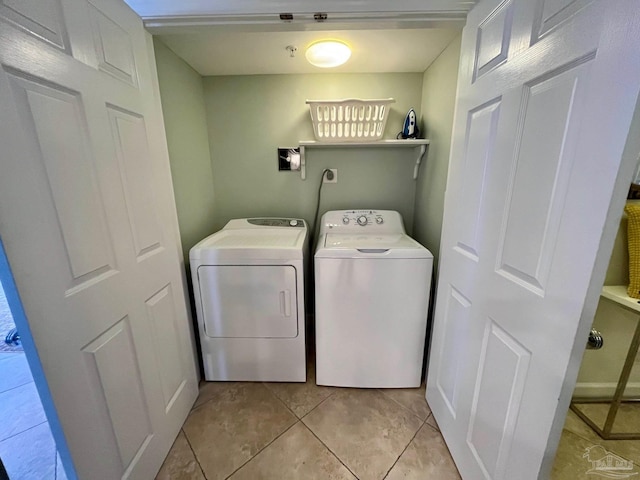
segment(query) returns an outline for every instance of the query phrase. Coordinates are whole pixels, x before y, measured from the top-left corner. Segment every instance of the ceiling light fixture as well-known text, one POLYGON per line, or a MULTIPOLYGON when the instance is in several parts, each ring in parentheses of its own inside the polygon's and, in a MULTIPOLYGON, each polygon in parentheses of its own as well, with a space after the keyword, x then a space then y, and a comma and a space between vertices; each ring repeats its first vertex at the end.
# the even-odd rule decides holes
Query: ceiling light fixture
POLYGON ((314 43, 308 47, 305 54, 306 58, 312 65, 323 68, 327 68, 336 67, 345 63, 351 57, 351 49, 343 42, 332 40, 325 40, 314 43))

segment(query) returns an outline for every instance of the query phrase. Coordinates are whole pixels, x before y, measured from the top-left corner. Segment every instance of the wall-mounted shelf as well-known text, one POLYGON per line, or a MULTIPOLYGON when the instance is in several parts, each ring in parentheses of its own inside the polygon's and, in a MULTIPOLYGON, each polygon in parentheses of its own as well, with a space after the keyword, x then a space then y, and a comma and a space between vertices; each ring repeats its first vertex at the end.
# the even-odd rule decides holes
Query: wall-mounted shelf
POLYGON ((300 151, 300 171, 302 180, 306 180, 306 149, 311 148, 325 149, 329 148, 338 149, 369 148, 412 148, 416 150, 416 161, 413 178, 417 179, 419 167, 428 145, 431 142, 427 139, 408 139, 404 140, 384 140, 373 142, 343 142, 345 143, 333 142, 299 141, 300 151))
POLYGON ((617 285, 615 286, 604 286, 601 293, 601 296, 621 306, 626 309, 634 312, 640 314, 640 305, 639 300, 628 296, 627 293, 627 285, 617 285))

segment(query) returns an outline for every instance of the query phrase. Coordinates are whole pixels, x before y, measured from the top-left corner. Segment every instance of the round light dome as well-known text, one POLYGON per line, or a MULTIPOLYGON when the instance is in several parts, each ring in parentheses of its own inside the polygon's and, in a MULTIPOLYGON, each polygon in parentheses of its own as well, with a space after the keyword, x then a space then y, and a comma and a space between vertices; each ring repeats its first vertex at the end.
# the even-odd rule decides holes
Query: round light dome
POLYGON ((306 51, 305 55, 307 59, 312 65, 323 68, 327 68, 336 67, 345 63, 351 57, 351 50, 345 43, 331 40, 332 41, 322 41, 312 44, 306 51))

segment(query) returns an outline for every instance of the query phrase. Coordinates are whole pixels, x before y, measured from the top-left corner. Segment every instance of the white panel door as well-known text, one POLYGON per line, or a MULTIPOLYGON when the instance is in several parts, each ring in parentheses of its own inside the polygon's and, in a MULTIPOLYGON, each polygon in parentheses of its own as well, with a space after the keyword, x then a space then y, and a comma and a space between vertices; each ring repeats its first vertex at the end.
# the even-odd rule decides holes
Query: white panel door
POLYGON ((124 3, 114 0, 63 0, 31 1, 0 0, 0 142, 2 146, 0 182, 0 232, 79 479, 154 478, 198 393, 190 318, 187 309, 175 210, 151 40, 138 18, 124 3))
POLYGON ((606 228, 609 210, 619 217, 637 152, 622 159, 640 87, 640 10, 637 0, 483 0, 470 12, 464 32, 450 168, 446 197, 439 278, 426 396, 464 479, 529 479, 547 477, 595 306, 616 228, 606 228))

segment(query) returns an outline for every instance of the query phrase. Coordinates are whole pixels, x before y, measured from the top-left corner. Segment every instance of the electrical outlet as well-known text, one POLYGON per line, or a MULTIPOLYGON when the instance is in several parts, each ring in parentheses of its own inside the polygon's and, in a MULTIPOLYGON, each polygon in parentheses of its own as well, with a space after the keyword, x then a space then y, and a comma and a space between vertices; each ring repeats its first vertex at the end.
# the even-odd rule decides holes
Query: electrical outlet
POLYGON ((333 177, 330 181, 327 177, 331 174, 329 172, 325 173, 325 175, 323 177, 323 183, 337 183, 338 179, 337 177, 338 173, 337 174, 337 169, 329 169, 332 173, 333 175, 333 177))

